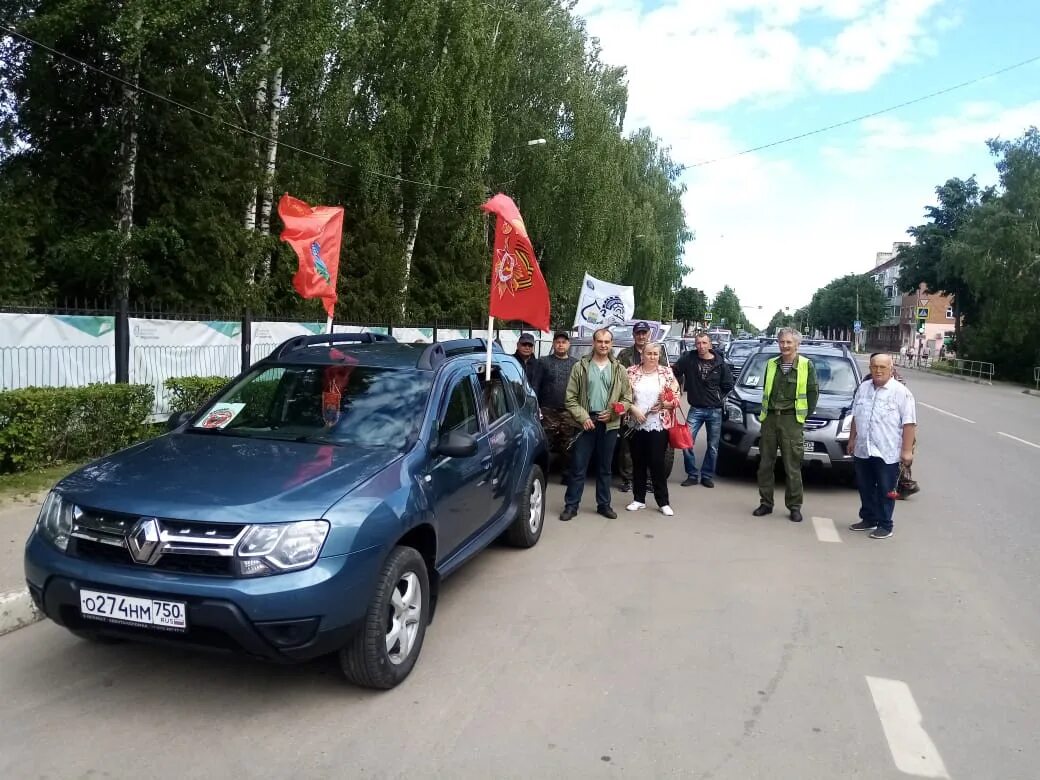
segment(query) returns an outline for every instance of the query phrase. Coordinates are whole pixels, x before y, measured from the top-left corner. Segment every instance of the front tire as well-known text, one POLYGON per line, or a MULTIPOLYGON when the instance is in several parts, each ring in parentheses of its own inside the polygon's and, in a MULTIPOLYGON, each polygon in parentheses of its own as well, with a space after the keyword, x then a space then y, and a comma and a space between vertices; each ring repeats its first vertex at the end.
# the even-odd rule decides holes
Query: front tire
POLYGON ((431 594, 426 563, 418 551, 410 547, 396 547, 387 558, 361 629, 348 645, 339 651, 340 667, 349 681, 360 686, 379 689, 390 689, 401 683, 412 670, 420 653, 429 619, 431 594))
POLYGON ((515 547, 526 549, 534 546, 539 540, 544 523, 546 493, 545 488, 545 478, 540 467, 534 464, 527 479, 524 494, 521 499, 517 516, 505 533, 506 542, 515 547))

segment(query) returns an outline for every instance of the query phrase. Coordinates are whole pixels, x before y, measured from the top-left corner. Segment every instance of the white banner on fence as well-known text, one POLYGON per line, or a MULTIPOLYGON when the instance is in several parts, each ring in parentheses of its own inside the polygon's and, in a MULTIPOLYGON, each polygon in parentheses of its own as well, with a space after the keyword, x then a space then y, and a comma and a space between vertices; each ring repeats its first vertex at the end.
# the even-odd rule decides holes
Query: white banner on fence
POLYGON ((241 323, 226 321, 187 321, 129 318, 130 347, 129 378, 130 383, 151 384, 155 389, 155 414, 164 414, 169 411, 164 382, 169 378, 191 376, 222 376, 230 378, 238 374, 241 369, 241 323))
POLYGON ((624 323, 634 315, 634 288, 606 282, 595 278, 586 273, 582 285, 574 322, 574 328, 595 328, 624 323))
POLYGON ((115 381, 114 354, 114 316, 89 316, 0 313, 0 391, 33 386, 81 386, 99 382, 106 383, 115 381))

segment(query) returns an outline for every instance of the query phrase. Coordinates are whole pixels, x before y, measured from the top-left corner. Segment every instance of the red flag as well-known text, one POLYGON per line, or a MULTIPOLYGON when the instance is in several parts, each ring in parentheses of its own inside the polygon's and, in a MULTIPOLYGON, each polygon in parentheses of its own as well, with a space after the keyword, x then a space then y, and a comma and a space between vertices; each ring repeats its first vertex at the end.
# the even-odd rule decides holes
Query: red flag
POLYGON ((550 302, 548 289, 541 272, 523 220, 513 200, 500 192, 482 205, 482 209, 497 216, 489 308, 489 315, 506 320, 520 320, 543 331, 550 329, 550 302))
POLYGON ((331 319, 337 299, 336 288, 341 247, 344 210, 340 207, 312 206, 285 193, 279 202, 278 212, 285 226, 280 238, 291 245, 298 258, 298 270, 293 279, 293 286, 304 299, 321 298, 327 314, 331 319))

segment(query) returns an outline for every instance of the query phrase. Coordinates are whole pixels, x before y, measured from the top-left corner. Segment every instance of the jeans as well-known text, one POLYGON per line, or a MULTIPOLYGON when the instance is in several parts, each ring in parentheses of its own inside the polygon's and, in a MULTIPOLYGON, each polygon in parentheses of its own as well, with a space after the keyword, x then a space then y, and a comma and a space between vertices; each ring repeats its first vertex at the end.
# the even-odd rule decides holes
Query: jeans
POLYGON ((889 464, 877 457, 863 458, 855 457, 854 464, 858 488, 861 499, 860 519, 869 523, 876 524, 879 529, 890 531, 893 527, 893 514, 896 499, 888 498, 888 492, 896 490, 899 474, 899 463, 889 464))
POLYGON ((669 498, 665 465, 665 459, 669 441, 667 430, 648 431, 636 430, 632 435, 630 442, 634 469, 633 488, 633 499, 645 504, 647 489, 647 473, 649 469, 654 497, 659 507, 669 505, 669 498))
POLYGON ((571 465, 565 499, 565 507, 576 510, 580 503, 584 489, 589 464, 595 453, 596 459, 596 496, 597 508, 609 507, 611 502, 611 469, 614 450, 618 435, 618 429, 607 430, 605 422, 595 421, 595 426, 593 430, 583 432, 573 446, 571 465))
MULTIPOLYGON (((706 427, 707 433, 707 445, 699 476, 703 478, 713 478, 715 472, 722 422, 722 408, 690 407, 687 423, 694 443, 702 425, 706 427)), ((683 450, 684 469, 689 478, 699 478, 694 449, 683 450)))

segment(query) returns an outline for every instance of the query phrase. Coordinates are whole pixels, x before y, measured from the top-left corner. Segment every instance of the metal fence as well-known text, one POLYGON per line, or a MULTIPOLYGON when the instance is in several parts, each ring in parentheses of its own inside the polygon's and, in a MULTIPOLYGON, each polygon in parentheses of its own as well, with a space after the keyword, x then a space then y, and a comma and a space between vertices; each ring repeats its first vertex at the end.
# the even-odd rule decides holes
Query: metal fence
POLYGON ((1036 366, 1038 367, 1034 367, 1034 381, 1036 390, 1040 391, 1040 366, 1036 366))
POLYGON ((951 373, 962 376, 970 377, 991 383, 995 372, 995 368, 993 362, 978 361, 959 359, 947 360, 943 362, 945 371, 947 366, 951 373))

